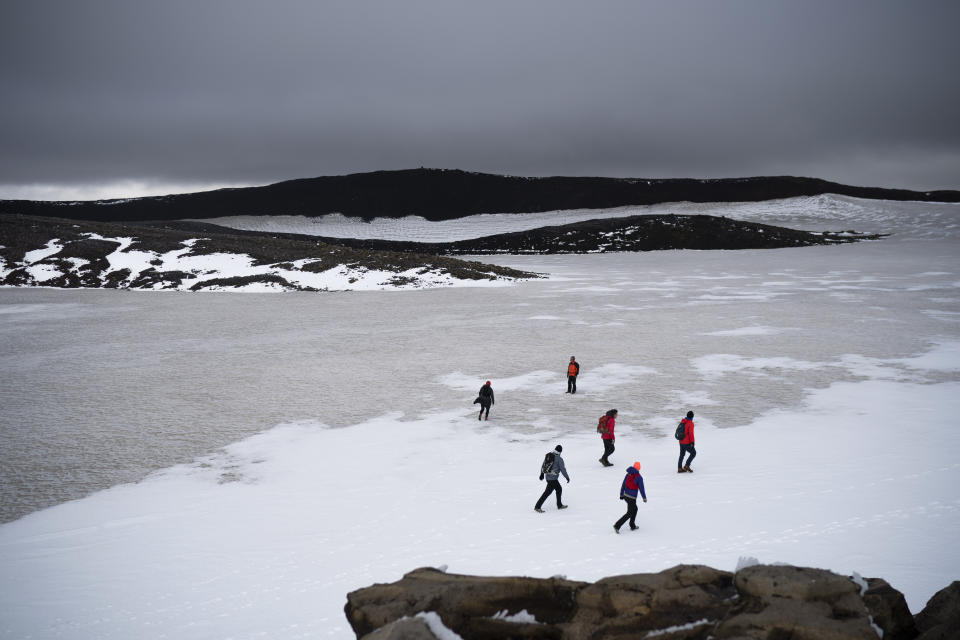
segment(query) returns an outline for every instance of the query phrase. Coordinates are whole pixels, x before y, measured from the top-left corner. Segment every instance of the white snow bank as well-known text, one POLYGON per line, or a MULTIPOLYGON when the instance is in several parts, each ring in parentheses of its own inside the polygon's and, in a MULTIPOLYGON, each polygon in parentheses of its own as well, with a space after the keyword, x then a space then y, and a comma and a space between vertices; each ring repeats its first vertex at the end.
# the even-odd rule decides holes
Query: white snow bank
MULTIPOLYGON (((551 576, 561 572, 576 580, 595 580, 607 575, 658 571, 683 562, 731 568, 745 555, 884 578, 904 593, 913 612, 960 574, 960 553, 953 538, 960 525, 959 431, 939 428, 932 448, 930 426, 960 412, 960 381, 931 384, 871 380, 814 391, 802 411, 776 411, 737 429, 715 429, 698 414, 696 473, 676 475, 677 446, 670 438, 651 439, 628 433, 618 438, 613 468, 603 468, 595 461, 602 448, 594 434, 580 431, 547 439, 514 432, 507 423, 476 431, 471 410, 441 411, 413 418, 393 413, 343 430, 305 422, 284 425, 230 446, 216 455, 159 473, 138 484, 119 486, 0 526, 0 604, 5 632, 12 637, 160 638, 352 637, 342 611, 346 592, 378 582, 390 582, 415 567, 447 565, 458 574, 551 576), (568 510, 536 514, 531 507, 544 486, 537 479, 542 452, 561 441, 572 482, 563 485, 568 510), (617 497, 625 465, 641 460, 649 502, 641 506, 638 532, 615 536, 609 526, 624 510, 617 497)), ((510 402, 506 389, 535 389, 541 379, 529 375, 501 388, 500 402, 510 402)))
POLYGON ((511 615, 508 610, 504 610, 500 611, 493 616, 493 619, 504 620, 504 621, 529 624, 540 624, 536 619, 534 615, 530 613, 525 609, 523 609, 518 612, 511 615))
POLYGON ((24 258, 22 262, 25 265, 30 265, 34 263, 56 254, 62 249, 62 246, 59 239, 51 239, 44 248, 29 251, 24 254, 24 258))
POLYGON ((416 617, 423 619, 434 636, 439 640, 463 640, 461 636, 448 628, 443 624, 442 620, 438 614, 434 612, 418 613, 416 617))

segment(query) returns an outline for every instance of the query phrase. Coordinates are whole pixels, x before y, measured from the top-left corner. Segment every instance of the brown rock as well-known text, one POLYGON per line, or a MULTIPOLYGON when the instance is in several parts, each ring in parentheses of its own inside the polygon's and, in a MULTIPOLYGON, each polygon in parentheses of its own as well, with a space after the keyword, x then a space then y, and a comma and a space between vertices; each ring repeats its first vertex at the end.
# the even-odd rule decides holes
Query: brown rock
POLYGON ((863 596, 863 600, 874 622, 884 630, 884 640, 911 640, 917 636, 918 632, 914 620, 902 593, 890 586, 884 579, 870 578, 866 580, 868 587, 863 596))
MULTIPOLYGON (((733 574, 698 565, 680 565, 656 574, 636 574, 605 578, 581 590, 577 598, 577 613, 566 629, 565 638, 622 638, 635 637, 640 633, 687 625, 692 622, 705 620, 714 622, 722 618, 730 606, 729 602, 736 594, 733 585, 733 574)), ((700 637, 687 630, 681 635, 664 635, 663 638, 700 637)), ((709 629, 712 625, 697 625, 709 629)))
POLYGON ((960 639, 960 581, 955 581, 947 587, 938 592, 930 599, 925 607, 915 618, 916 625, 920 633, 918 640, 955 640, 960 639))
MULTIPOLYGON (((512 615, 524 609, 542 623, 553 624, 569 620, 573 616, 576 592, 587 584, 559 579, 541 579, 517 577, 476 577, 445 573, 431 568, 421 568, 406 574, 401 581, 391 584, 380 584, 348 593, 345 613, 358 638, 403 616, 411 616, 421 612, 433 611, 440 615, 446 625, 462 635, 461 629, 469 628, 472 619, 491 619, 496 614, 505 610, 512 615)), ((528 627, 535 625, 514 625, 528 627)))
MULTIPOLYGON (((592 584, 555 578, 477 577, 449 574, 428 568, 416 569, 393 584, 379 584, 350 593, 344 611, 358 638, 383 628, 369 640, 419 639, 430 630, 423 622, 406 621, 420 612, 436 612, 445 626, 467 640, 622 640, 642 638, 653 631, 656 640, 756 639, 761 640, 877 640, 881 629, 885 640, 912 640, 917 632, 902 595, 881 579, 869 579, 865 593, 852 579, 825 570, 782 566, 752 566, 733 574, 698 565, 680 565, 658 573, 612 576, 592 584), (513 615, 525 609, 537 623, 512 621, 493 617, 501 611, 513 615)), ((960 582, 956 582, 933 597, 916 621, 922 640, 960 640, 960 582)))
POLYGON ((851 579, 825 570, 784 566, 757 565, 743 569, 736 574, 735 583, 742 599, 715 631, 715 638, 753 638, 766 640, 776 638, 796 640, 876 640, 878 636, 870 623, 866 607, 859 595, 859 588, 851 579))

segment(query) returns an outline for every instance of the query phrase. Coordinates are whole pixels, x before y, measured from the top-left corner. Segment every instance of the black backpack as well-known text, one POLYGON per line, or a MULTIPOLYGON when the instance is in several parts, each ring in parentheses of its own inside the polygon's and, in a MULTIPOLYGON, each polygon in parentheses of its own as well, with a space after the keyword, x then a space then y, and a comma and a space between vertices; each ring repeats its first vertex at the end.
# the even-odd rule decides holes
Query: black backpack
POLYGON ((555 452, 548 452, 545 456, 543 463, 542 462, 540 473, 541 477, 545 475, 551 471, 554 465, 555 459, 555 452))
POLYGON ((678 441, 684 439, 685 435, 685 428, 684 421, 681 420, 675 432, 675 437, 678 441))

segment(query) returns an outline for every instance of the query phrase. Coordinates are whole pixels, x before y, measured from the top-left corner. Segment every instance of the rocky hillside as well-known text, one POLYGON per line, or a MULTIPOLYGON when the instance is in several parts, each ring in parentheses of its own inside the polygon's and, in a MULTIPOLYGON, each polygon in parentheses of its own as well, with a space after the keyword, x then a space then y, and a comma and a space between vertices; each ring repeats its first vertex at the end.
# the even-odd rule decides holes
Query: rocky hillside
POLYGON ((238 232, 210 225, 200 233, 171 228, 113 223, 83 223, 67 220, 8 215, 0 217, 0 285, 70 288, 108 288, 200 290, 298 290, 303 291, 426 287, 447 285, 465 281, 479 282, 533 278, 540 276, 504 267, 416 253, 402 253, 331 245, 309 238, 238 232))
POLYGON ((442 255, 596 253, 615 251, 646 251, 676 249, 714 250, 765 249, 848 243, 882 238, 882 234, 864 234, 852 231, 816 233, 707 215, 640 215, 627 217, 598 219, 564 225, 543 227, 526 231, 498 234, 466 240, 442 243, 423 243, 366 239, 320 238, 325 242, 354 248, 438 254, 442 255))
POLYGON ((575 253, 672 249, 740 249, 793 247, 850 242, 881 237, 850 232, 814 233, 711 216, 639 216, 603 219, 446 243, 429 243, 333 238, 234 230, 206 223, 182 221, 128 224, 88 222, 0 214, 0 285, 70 288, 89 287, 192 290, 217 289, 301 290, 305 291, 438 286, 463 281, 531 278, 539 276, 507 268, 441 256, 472 254, 575 253))
POLYGON ((74 202, 0 201, 0 213, 55 217, 80 220, 127 221, 194 219, 244 215, 293 215, 316 216, 332 213, 364 218, 418 215, 430 220, 444 220, 482 213, 514 213, 643 205, 671 202, 747 202, 831 193, 873 199, 960 202, 960 191, 925 192, 849 186, 817 179, 790 177, 764 177, 733 179, 625 179, 590 177, 525 178, 450 170, 418 169, 378 172, 287 181, 265 186, 133 199, 74 202))
POLYGON ((960 634, 960 582, 954 582, 933 597, 923 611, 912 617, 902 594, 881 579, 840 576, 826 570, 777 565, 754 565, 732 573, 696 565, 681 565, 658 573, 613 576, 591 584, 562 578, 482 577, 449 574, 428 567, 410 572, 396 583, 374 585, 348 594, 344 612, 357 637, 367 640, 429 640, 458 637, 468 640, 621 640, 644 638, 663 640, 751 639, 774 640, 956 640, 960 634))

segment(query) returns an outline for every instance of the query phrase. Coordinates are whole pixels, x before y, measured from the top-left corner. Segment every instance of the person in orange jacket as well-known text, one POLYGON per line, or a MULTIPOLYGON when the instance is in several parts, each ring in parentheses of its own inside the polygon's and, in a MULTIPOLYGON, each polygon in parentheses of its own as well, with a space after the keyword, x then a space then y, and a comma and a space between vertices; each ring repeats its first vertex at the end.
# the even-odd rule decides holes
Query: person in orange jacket
POLYGON ((580 365, 576 361, 574 356, 571 355, 567 370, 568 386, 567 393, 576 394, 576 380, 579 373, 580 365))
POLYGON ((688 411, 685 418, 680 421, 684 428, 684 437, 679 441, 680 451, 678 462, 678 473, 693 472, 690 466, 696 455, 693 418, 694 416, 694 411, 688 411), (684 466, 684 456, 689 453, 686 464, 684 466))

